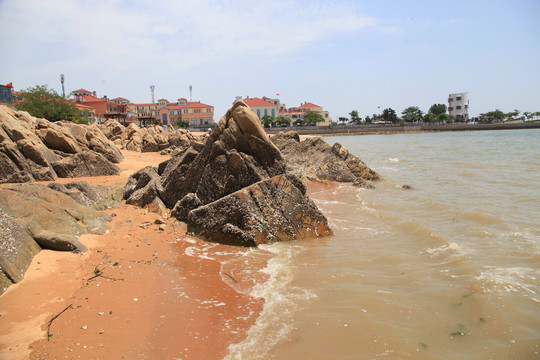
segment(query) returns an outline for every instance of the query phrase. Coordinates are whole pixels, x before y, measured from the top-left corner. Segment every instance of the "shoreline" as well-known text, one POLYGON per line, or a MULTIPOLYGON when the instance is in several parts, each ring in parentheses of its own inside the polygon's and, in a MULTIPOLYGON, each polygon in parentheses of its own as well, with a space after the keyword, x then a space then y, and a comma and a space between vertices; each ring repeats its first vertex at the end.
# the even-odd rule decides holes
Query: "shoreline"
POLYGON ((375 135, 386 135, 397 134, 420 133, 446 132, 461 131, 477 131, 500 130, 535 129, 540 128, 540 121, 530 121, 523 123, 505 123, 483 124, 468 124, 464 123, 444 124, 399 125, 385 124, 387 125, 358 125, 354 126, 346 125, 340 125, 329 127, 310 127, 264 128, 268 135, 274 135, 282 131, 286 131, 295 130, 299 135, 310 136, 338 136, 375 135))
MULTIPOLYGON (((143 356, 147 359, 177 358, 188 359, 222 359, 227 353, 229 345, 243 341, 262 308, 264 301, 236 290, 231 280, 236 274, 224 274, 222 264, 242 256, 243 249, 211 243, 186 235, 186 225, 171 218, 162 218, 143 209, 122 203, 121 207, 105 211, 115 215, 109 225, 110 231, 103 235, 82 235, 80 241, 89 248, 84 254, 43 250, 35 256, 22 281, 9 287, 0 298, 0 320, 3 332, 0 336, 0 359, 40 358, 136 358, 143 356), (47 324, 54 318, 50 327, 51 338, 47 342, 47 324)), ((141 153, 122 151, 126 159, 119 164, 121 175, 103 177, 58 179, 59 182, 83 180, 93 183, 123 186, 132 173, 147 165, 155 165, 169 157, 153 153, 141 153)))

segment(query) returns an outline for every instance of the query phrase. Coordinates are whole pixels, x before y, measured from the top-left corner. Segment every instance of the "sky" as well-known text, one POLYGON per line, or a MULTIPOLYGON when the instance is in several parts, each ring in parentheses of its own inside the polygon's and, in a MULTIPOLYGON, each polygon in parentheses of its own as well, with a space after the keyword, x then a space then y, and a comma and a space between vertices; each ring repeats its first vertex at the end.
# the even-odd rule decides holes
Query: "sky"
POLYGON ((497 109, 504 111, 540 111, 540 0, 477 1, 391 0, 378 1, 312 0, 233 1, 225 0, 0 0, 0 85, 12 82, 16 91, 38 85, 47 85, 61 94, 60 74, 64 74, 66 94, 81 88, 97 92, 97 96, 124 97, 135 103, 147 103, 152 101, 150 85, 155 85, 155 99, 190 98, 189 85, 193 87, 192 100, 215 106, 216 121, 229 109, 236 97, 277 97, 288 106, 298 106, 307 101, 323 107, 335 121, 356 109, 363 118, 390 107, 399 114, 408 106, 417 106, 426 113, 432 104, 446 103, 450 93, 469 92, 470 116, 497 109))

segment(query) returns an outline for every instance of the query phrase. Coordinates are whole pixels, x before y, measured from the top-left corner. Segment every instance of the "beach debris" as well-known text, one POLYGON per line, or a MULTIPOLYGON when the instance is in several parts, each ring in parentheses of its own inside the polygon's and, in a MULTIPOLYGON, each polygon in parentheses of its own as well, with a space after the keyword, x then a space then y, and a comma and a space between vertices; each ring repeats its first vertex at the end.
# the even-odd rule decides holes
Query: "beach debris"
POLYGON ((70 304, 66 307, 52 318, 49 321, 47 325, 47 340, 48 342, 53 335, 53 334, 50 333, 50 328, 54 320, 55 320, 66 311, 69 309, 73 309, 72 304, 70 304))

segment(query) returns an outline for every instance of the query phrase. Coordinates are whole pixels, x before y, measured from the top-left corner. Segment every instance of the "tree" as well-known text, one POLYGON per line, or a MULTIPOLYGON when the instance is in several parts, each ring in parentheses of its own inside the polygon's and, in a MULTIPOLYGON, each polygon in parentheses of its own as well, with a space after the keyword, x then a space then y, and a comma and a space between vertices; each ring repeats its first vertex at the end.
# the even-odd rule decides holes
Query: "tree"
POLYGON ((189 127, 189 122, 184 120, 178 119, 179 120, 175 120, 177 121, 175 122, 177 126, 181 128, 185 128, 189 127))
POLYGON ((26 111, 33 116, 46 119, 53 122, 63 120, 78 121, 78 110, 73 102, 65 99, 52 89, 48 89, 47 85, 37 85, 34 87, 30 87, 22 91, 19 98, 20 102, 16 106, 17 109, 26 111))
POLYGON ((268 115, 264 115, 261 120, 263 123, 265 127, 271 127, 274 122, 275 122, 274 118, 271 117, 273 116, 268 115))
POLYGON ((364 120, 366 123, 371 123, 372 121, 372 119, 368 116, 366 116, 364 120))
POLYGON ((413 122, 420 121, 422 117, 423 113, 419 108, 415 106, 412 106, 407 108, 402 111, 403 120, 407 122, 413 122))
POLYGON ((481 113, 480 116, 481 117, 486 120, 491 121, 501 121, 506 117, 506 113, 505 113, 498 109, 494 110, 496 111, 492 111, 485 113, 481 113))
POLYGON ((424 116, 424 121, 428 123, 434 123, 438 121, 438 116, 432 113, 429 113, 424 116))
POLYGON ((359 115, 357 110, 354 110, 349 113, 349 114, 351 117, 351 122, 357 124, 359 124, 361 122, 361 118, 359 118, 359 115))
POLYGON ((382 119, 383 117, 384 121, 388 121, 394 123, 397 121, 397 116, 395 112, 396 111, 391 108, 388 108, 383 110, 382 119))
POLYGON ((349 119, 345 117, 340 117, 338 118, 340 122, 344 125, 345 123, 349 121, 349 119))
POLYGON ((437 116, 439 115, 447 112, 447 106, 444 104, 433 104, 430 108, 428 112, 429 114, 433 114, 437 116))
POLYGON ((307 124, 311 124, 315 125, 321 122, 324 122, 325 120, 323 116, 320 113, 308 110, 309 111, 306 111, 303 118, 304 118, 304 120, 307 124))
POLYGON ((449 121, 450 117, 447 113, 442 113, 437 116, 438 120, 438 121, 443 122, 449 121))
POLYGON ((284 127, 289 125, 291 120, 286 117, 282 116, 278 116, 275 120, 275 123, 279 125, 280 126, 284 127))

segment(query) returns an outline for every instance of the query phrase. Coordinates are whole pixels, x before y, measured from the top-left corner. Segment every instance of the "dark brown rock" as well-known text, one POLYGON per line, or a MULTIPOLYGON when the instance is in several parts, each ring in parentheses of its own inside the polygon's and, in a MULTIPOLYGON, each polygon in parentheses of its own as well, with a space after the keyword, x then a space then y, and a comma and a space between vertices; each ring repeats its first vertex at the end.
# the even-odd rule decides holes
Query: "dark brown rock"
POLYGON ((325 217, 311 200, 295 184, 301 183, 292 175, 278 175, 251 185, 213 202, 190 211, 188 217, 188 230, 196 235, 208 240, 232 245, 251 246, 277 241, 284 241, 329 235, 333 234, 329 228, 325 217))
POLYGON ((58 176, 63 178, 80 177, 84 177, 100 175, 115 175, 119 173, 119 167, 109 161, 102 155, 98 153, 90 151, 84 151, 52 163, 52 167, 58 176))

